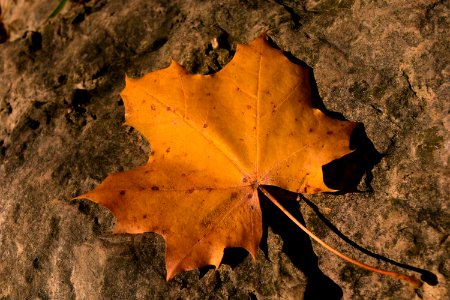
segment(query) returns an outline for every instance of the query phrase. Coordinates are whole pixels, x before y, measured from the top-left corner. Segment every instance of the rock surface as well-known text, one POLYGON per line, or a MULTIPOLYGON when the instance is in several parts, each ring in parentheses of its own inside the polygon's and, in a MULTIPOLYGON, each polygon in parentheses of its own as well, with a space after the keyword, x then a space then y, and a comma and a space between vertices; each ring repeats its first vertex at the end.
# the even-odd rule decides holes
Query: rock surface
POLYGON ((74 4, 54 18, 46 22, 41 13, 53 10, 48 1, 29 1, 37 9, 24 11, 23 20, 41 20, 23 35, 10 30, 20 38, 0 45, 0 299, 139 299, 174 298, 294 299, 448 299, 449 253, 448 229, 449 161, 449 84, 448 1, 330 1, 260 1, 92 0, 74 4), (302 202, 298 211, 295 200, 286 202, 311 229, 330 244, 357 259, 389 269, 413 273, 366 255, 341 240, 320 220, 325 218, 349 239, 362 248, 422 272, 427 283, 416 291, 403 283, 353 267, 311 242, 270 206, 264 217, 269 228, 256 262, 241 251, 227 251, 224 264, 216 270, 197 270, 181 273, 169 282, 165 281, 164 240, 153 233, 138 235, 111 235, 114 217, 107 211, 87 201, 69 201, 73 197, 92 189, 110 173, 131 169, 146 162, 150 147, 137 131, 122 125, 124 109, 118 93, 124 88, 124 75, 138 76, 167 66, 172 58, 192 72, 209 73, 217 71, 231 59, 236 43, 249 42, 265 31, 278 46, 313 68, 319 92, 327 109, 341 113, 346 119, 363 122, 368 138, 383 156, 378 164, 373 158, 359 188, 362 192, 308 196, 318 214, 302 202))

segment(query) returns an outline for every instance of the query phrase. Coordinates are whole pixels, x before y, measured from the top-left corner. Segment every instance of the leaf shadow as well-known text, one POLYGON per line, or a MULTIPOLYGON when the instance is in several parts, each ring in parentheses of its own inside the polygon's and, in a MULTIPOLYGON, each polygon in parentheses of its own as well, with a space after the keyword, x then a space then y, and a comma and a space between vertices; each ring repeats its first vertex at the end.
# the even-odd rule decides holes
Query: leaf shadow
MULTIPOLYGON (((283 251, 290 259, 293 264, 304 273, 307 278, 307 284, 305 292, 303 296, 305 300, 312 299, 341 299, 343 295, 342 289, 332 280, 321 271, 318 265, 318 258, 314 252, 310 238, 290 220, 269 200, 261 194, 260 196, 263 219, 263 237, 260 246, 267 258, 268 254, 268 246, 267 241, 268 227, 270 227, 274 233, 278 234, 283 240, 283 251)), ((297 194, 272 186, 266 186, 266 188, 293 216, 303 224, 305 223, 299 209, 299 204, 296 200, 297 194)))
POLYGON ((438 280, 436 275, 432 272, 409 265, 395 261, 379 254, 377 254, 366 249, 350 239, 346 236, 323 215, 315 204, 304 196, 300 194, 300 197, 306 205, 307 205, 311 208, 322 222, 332 231, 344 241, 353 247, 357 249, 367 255, 375 258, 382 261, 387 262, 396 266, 419 273, 421 276, 421 280, 432 286, 438 285, 438 280))
MULTIPOLYGON (((380 154, 367 136, 363 123, 358 123, 351 134, 349 147, 354 151, 346 155, 323 166, 324 181, 327 186, 334 189, 339 190, 339 194, 350 192, 360 192, 357 187, 364 176, 366 176, 364 180, 365 188, 364 192, 371 192, 372 188, 370 184, 373 178, 371 171, 374 166, 379 163, 384 155, 380 154)), ((289 52, 284 51, 283 54, 292 62, 309 70, 309 82, 311 90, 311 96, 312 106, 320 110, 329 117, 339 120, 348 121, 341 113, 328 110, 320 96, 316 80, 314 76, 313 69, 297 58, 289 52)))
POLYGON ((367 136, 363 123, 358 123, 350 137, 350 147, 353 151, 350 153, 323 166, 322 167, 324 183, 329 187, 339 191, 334 194, 343 194, 351 192, 373 192, 371 185, 373 178, 372 170, 374 166, 380 162, 383 156, 376 149, 373 144, 367 136), (359 190, 361 181, 364 184, 363 190, 359 190))
MULTIPOLYGON (((382 154, 378 152, 372 142, 368 137, 365 131, 365 127, 362 123, 358 123, 351 135, 350 140, 350 148, 354 151, 323 166, 322 166, 324 181, 328 187, 338 190, 335 194, 343 194, 351 192, 374 192, 371 183, 373 177, 372 170, 375 165, 379 163, 386 154, 382 154), (365 175, 364 182, 365 190, 359 190, 358 186, 365 175)), ((312 208, 320 219, 336 234, 346 242, 367 255, 403 268, 417 272, 421 275, 421 280, 432 286, 438 284, 437 276, 429 271, 405 264, 400 263, 370 251, 357 244, 349 239, 321 214, 317 207, 309 200, 300 194, 305 203, 312 208)), ((310 82, 312 103, 314 107, 319 109, 327 115, 340 120, 346 120, 342 114, 328 110, 325 106, 320 96, 315 78, 311 68, 310 70, 310 82)), ((304 66, 304 63, 289 53, 284 54, 293 62, 304 66)))
MULTIPOLYGON (((263 234, 260 245, 261 250, 265 253, 265 258, 269 260, 268 229, 270 227, 274 233, 280 236, 283 241, 283 246, 282 251, 286 254, 297 269, 301 270, 307 278, 307 284, 303 298, 306 300, 325 299, 333 300, 341 299, 343 295, 343 289, 321 271, 318 265, 318 258, 314 252, 310 238, 300 229, 281 211, 269 200, 260 192, 259 197, 262 211, 263 225, 263 234)), ((296 194, 274 186, 265 186, 268 191, 298 220, 305 225, 304 220, 300 212, 296 194)), ((248 252, 242 248, 226 248, 221 264, 227 264, 233 269, 243 262, 248 255, 248 252)), ((213 267, 209 266, 200 268, 200 279, 213 267)))

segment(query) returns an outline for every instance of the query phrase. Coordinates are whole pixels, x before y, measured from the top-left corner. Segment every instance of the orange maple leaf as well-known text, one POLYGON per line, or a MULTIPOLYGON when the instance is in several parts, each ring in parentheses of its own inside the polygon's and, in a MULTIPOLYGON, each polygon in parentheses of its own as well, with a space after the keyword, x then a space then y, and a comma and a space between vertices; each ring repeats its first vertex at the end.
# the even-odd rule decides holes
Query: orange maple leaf
POLYGON ((193 269, 206 265, 219 266, 226 247, 244 247, 255 258, 262 234, 262 220, 257 188, 263 185, 274 185, 294 192, 311 193, 334 191, 324 184, 322 166, 349 153, 349 136, 357 123, 333 119, 312 107, 309 70, 291 62, 278 50, 271 47, 263 36, 248 45, 239 45, 233 60, 215 75, 192 75, 174 61, 168 68, 147 74, 139 79, 126 78, 126 86, 121 95, 125 104, 125 123, 140 131, 151 143, 153 151, 147 164, 129 171, 110 175, 94 190, 76 198, 87 198, 108 208, 117 219, 115 233, 132 233, 155 232, 165 237, 167 280, 180 271, 193 269))

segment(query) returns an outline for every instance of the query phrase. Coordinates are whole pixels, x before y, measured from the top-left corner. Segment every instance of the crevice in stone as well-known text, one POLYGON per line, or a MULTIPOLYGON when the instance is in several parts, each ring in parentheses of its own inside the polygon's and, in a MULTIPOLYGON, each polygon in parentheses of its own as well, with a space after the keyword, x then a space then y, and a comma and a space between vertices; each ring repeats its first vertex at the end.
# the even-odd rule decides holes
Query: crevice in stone
POLYGON ((296 13, 295 9, 287 5, 281 0, 274 0, 277 4, 281 5, 290 15, 292 22, 292 29, 295 30, 299 29, 302 25, 300 21, 301 20, 301 16, 300 15, 296 13))
POLYGON ((405 71, 402 71, 402 77, 406 80, 408 87, 408 88, 415 96, 415 97, 420 99, 422 98, 418 96, 412 85, 410 81, 410 79, 408 75, 405 71))

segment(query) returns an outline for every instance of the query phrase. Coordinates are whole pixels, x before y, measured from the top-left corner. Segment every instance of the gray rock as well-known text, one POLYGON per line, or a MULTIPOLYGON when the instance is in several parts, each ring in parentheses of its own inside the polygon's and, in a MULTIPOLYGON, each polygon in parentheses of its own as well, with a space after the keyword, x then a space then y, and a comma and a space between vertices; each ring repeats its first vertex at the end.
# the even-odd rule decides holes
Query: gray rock
MULTIPOLYGON (((448 1, 442 1, 337 1, 195 1, 93 0, 71 4, 63 13, 48 21, 43 18, 54 6, 46 1, 32 1, 34 10, 24 10, 23 20, 40 20, 10 31, 21 38, 0 44, 0 299, 151 299, 155 298, 314 299, 448 299, 449 253, 448 229, 449 159, 449 87, 448 1), (269 228, 256 262, 241 252, 232 251, 226 255, 227 263, 214 270, 182 272, 169 282, 165 281, 164 240, 153 233, 138 235, 112 235, 114 218, 107 210, 87 201, 69 201, 74 197, 92 189, 110 173, 131 169, 146 162, 151 147, 136 130, 122 125, 125 113, 118 93, 124 88, 124 75, 137 76, 168 66, 171 57, 194 73, 216 72, 232 58, 236 43, 249 42, 265 31, 277 45, 313 68, 319 92, 327 109, 341 113, 345 118, 363 123, 368 137, 383 157, 363 179, 358 192, 307 196, 316 205, 319 215, 303 202, 297 210, 295 201, 286 202, 311 229, 327 242, 354 258, 385 268, 408 273, 412 272, 370 257, 341 240, 320 219, 326 218, 349 239, 363 248, 399 263, 425 270, 436 276, 438 285, 426 284, 416 291, 401 282, 354 267, 331 254, 291 227, 290 222, 276 213, 266 216, 269 228), (33 31, 18 34, 31 26, 33 31)), ((430 273, 426 273, 429 282, 433 283, 430 273)))

